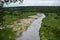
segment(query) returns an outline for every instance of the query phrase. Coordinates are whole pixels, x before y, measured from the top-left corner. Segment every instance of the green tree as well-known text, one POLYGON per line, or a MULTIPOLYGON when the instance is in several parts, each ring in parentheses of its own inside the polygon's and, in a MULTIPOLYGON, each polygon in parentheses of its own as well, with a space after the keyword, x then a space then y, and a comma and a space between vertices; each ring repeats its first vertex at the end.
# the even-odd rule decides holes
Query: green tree
POLYGON ((0 40, 15 40, 15 36, 13 30, 12 32, 12 28, 3 28, 5 29, 0 29, 0 40))
POLYGON ((15 35, 13 29, 14 28, 10 28, 4 25, 3 23, 4 19, 3 20, 4 15, 6 15, 8 14, 5 14, 3 8, 0 8, 0 40, 15 40, 15 35))

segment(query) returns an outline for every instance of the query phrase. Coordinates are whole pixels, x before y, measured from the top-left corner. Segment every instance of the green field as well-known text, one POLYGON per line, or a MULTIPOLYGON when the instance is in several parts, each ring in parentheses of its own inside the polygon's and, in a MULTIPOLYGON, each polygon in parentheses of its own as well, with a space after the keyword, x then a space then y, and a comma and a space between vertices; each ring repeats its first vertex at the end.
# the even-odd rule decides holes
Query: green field
POLYGON ((60 40, 60 15, 57 14, 59 13, 46 13, 46 16, 43 20, 42 25, 39 32, 40 32, 40 34, 41 40, 60 40))

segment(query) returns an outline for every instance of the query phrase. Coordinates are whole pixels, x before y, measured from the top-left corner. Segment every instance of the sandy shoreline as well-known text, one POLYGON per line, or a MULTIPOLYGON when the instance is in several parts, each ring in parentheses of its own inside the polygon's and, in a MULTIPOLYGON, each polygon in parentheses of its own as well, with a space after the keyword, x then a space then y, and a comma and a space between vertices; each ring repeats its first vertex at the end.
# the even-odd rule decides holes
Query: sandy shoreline
POLYGON ((21 37, 16 38, 16 40, 40 40, 39 34, 39 30, 41 26, 42 20, 45 16, 44 14, 40 14, 40 17, 32 22, 32 23, 25 32, 22 33, 21 37))

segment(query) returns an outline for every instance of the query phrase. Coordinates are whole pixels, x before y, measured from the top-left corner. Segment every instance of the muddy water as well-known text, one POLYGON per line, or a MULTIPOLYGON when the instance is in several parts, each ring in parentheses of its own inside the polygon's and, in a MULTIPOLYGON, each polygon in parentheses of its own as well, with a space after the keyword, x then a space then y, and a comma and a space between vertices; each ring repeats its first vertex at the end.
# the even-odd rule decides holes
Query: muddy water
POLYGON ((27 30, 23 32, 21 37, 16 38, 16 40, 40 40, 39 34, 39 30, 41 26, 42 20, 45 16, 44 14, 40 14, 40 16, 38 13, 39 18, 33 21, 31 25, 29 26, 27 30))

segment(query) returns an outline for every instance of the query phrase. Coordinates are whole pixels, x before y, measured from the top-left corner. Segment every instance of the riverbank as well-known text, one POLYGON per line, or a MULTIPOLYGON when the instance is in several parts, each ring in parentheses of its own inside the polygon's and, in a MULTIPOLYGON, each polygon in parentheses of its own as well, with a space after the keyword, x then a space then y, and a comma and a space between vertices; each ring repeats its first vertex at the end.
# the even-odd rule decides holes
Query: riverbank
POLYGON ((37 12, 36 15, 27 16, 29 17, 27 18, 22 18, 16 21, 12 24, 11 25, 7 25, 7 27, 11 28, 13 28, 14 33, 15 31, 15 36, 18 37, 23 33, 21 32, 25 32, 23 31, 27 30, 28 26, 36 19, 39 17, 37 12), (10 26, 11 27, 9 27, 9 26, 10 26))
POLYGON ((27 30, 22 33, 21 36, 16 39, 17 40, 40 40, 39 34, 39 30, 41 26, 42 20, 45 16, 44 14, 39 14, 41 15, 37 18, 39 19, 34 20, 30 26, 29 26, 27 30))
POLYGON ((40 32, 40 37, 41 39, 39 40, 60 40, 60 15, 57 14, 59 13, 46 13, 46 17, 43 19, 42 24, 42 25, 39 32, 40 32))
MULTIPOLYGON (((31 21, 33 21, 33 20, 29 18, 32 18, 27 16, 34 16, 38 13, 34 12, 22 12, 19 10, 20 11, 16 10, 12 9, 13 10, 9 10, 5 9, 7 10, 2 11, 4 10, 1 10, 2 15, 0 17, 3 17, 3 19, 1 19, 1 22, 4 24, 1 24, 0 29, 1 29, 0 32, 0 39, 2 40, 15 40, 15 38, 21 34, 21 33, 27 29, 28 25, 30 25, 31 21), (3 37, 1 36, 4 35, 3 37), (27 22, 24 22, 25 21, 27 22), (29 22, 28 23, 28 21, 29 21, 29 22), (22 25, 21 26, 21 24, 22 24, 22 25), (1 38, 2 38, 3 39, 1 39, 1 38)), ((34 19, 35 19, 35 18, 34 17, 34 19)))
POLYGON ((14 28, 13 29, 15 32, 17 37, 21 35, 23 31, 24 32, 26 29, 27 31, 28 26, 36 19, 39 17, 37 15, 33 15, 31 16, 27 16, 30 18, 20 19, 20 20, 15 22, 15 23, 10 26, 14 28))

